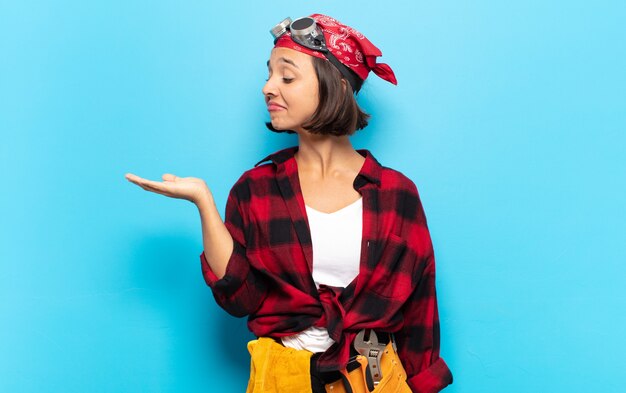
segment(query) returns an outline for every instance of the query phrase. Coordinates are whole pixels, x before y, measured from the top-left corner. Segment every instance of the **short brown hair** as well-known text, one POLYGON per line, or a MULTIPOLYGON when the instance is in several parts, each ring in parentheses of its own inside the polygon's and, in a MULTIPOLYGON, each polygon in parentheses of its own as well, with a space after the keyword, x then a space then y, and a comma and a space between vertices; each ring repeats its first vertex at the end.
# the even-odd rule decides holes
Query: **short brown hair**
MULTIPOLYGON (((318 80, 318 89, 319 104, 314 114, 302 127, 313 134, 341 136, 350 135, 367 126, 370 115, 364 112, 357 103, 351 85, 346 81, 342 83, 343 78, 338 69, 327 60, 315 57, 311 57, 318 80)), ((271 131, 295 133, 291 130, 277 130, 272 126, 270 121, 265 124, 271 131)), ((363 82, 360 78, 356 77, 359 82, 357 92, 363 82)))

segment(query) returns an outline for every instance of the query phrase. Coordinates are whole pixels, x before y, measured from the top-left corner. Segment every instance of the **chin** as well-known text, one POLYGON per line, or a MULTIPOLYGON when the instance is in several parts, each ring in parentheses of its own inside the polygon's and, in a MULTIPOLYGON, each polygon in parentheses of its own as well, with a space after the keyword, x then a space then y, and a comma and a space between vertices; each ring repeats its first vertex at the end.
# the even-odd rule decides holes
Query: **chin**
POLYGON ((280 130, 285 130, 290 129, 296 125, 290 124, 289 123, 289 122, 282 121, 279 119, 270 119, 272 125, 275 129, 280 130))
POLYGON ((285 127, 278 122, 273 122, 269 123, 271 124, 273 128, 279 131, 282 131, 286 129, 285 127))
POLYGON ((290 128, 275 122, 266 122, 266 126, 270 131, 278 133, 294 133, 294 131, 290 128))

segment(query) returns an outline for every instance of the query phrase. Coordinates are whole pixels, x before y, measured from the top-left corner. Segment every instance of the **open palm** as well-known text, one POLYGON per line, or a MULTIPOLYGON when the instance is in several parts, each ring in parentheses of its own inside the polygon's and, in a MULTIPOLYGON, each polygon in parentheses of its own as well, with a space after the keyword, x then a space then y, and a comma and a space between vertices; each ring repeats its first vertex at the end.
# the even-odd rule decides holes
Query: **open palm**
POLYGON ((211 194, 206 184, 202 179, 191 177, 178 177, 172 174, 164 174, 162 177, 163 181, 156 181, 145 179, 128 172, 125 176, 127 180, 141 187, 145 190, 160 194, 174 198, 185 199, 195 203, 202 197, 211 194))

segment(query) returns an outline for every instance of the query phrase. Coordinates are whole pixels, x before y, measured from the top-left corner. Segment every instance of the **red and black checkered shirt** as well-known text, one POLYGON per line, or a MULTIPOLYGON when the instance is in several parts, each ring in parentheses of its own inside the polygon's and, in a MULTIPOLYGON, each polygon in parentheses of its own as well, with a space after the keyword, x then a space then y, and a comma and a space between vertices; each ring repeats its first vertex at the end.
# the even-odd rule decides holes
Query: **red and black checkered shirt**
POLYGON ((316 286, 312 277, 312 242, 294 154, 298 147, 292 147, 272 154, 241 176, 230 192, 226 206, 225 223, 234 241, 234 249, 227 266, 225 277, 218 279, 211 270, 202 252, 200 256, 204 277, 219 305, 234 316, 248 316, 248 326, 254 335, 278 338, 298 333, 312 326, 327 327, 330 337, 337 342, 318 358, 318 367, 322 372, 344 368, 349 358, 350 346, 357 332, 365 328, 394 333, 400 358, 407 372, 409 385, 416 392, 437 392, 452 382, 452 376, 446 364, 439 356, 439 323, 435 287, 435 264, 432 246, 423 209, 414 183, 400 172, 381 166, 368 150, 358 150, 366 159, 353 185, 363 198, 363 231, 359 275, 346 287, 316 286))

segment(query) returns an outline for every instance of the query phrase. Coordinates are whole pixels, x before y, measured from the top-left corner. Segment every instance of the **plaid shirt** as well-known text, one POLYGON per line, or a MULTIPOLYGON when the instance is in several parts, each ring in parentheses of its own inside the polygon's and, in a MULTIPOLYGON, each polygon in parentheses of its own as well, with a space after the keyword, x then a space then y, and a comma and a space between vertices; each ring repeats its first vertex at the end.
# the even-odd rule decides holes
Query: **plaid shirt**
POLYGON ((211 270, 202 252, 200 256, 203 274, 219 305, 234 316, 248 316, 248 326, 255 335, 278 338, 300 332, 311 326, 326 327, 335 344, 318 358, 318 367, 323 371, 342 369, 348 362, 351 344, 357 332, 364 328, 394 333, 400 358, 407 372, 409 384, 414 392, 437 392, 452 382, 452 376, 446 364, 439 356, 439 324, 435 287, 435 264, 432 246, 424 214, 415 184, 400 172, 381 166, 368 150, 358 150, 366 159, 353 185, 363 198, 363 232, 359 275, 346 287, 316 286, 312 277, 312 243, 294 155, 297 146, 271 154, 242 175, 230 192, 226 206, 225 225, 234 239, 234 249, 227 266, 225 277, 219 279, 211 270))

